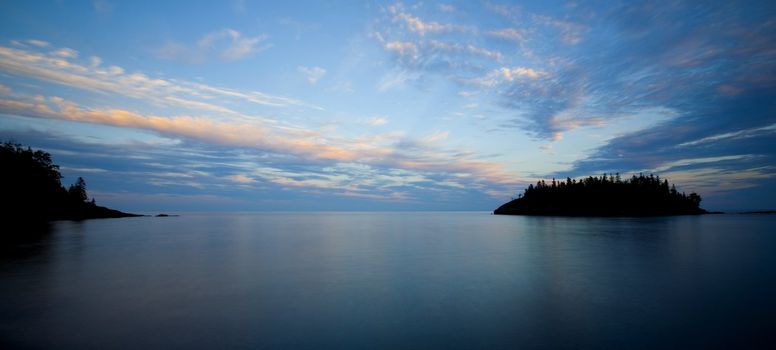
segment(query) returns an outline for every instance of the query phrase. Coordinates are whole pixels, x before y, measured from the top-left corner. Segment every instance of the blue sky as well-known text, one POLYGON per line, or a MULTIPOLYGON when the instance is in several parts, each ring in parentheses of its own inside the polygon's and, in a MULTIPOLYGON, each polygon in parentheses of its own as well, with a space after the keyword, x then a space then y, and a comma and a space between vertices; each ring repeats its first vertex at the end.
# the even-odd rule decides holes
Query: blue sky
POLYGON ((717 2, 707 3, 674 1, 622 2, 527 1, 403 2, 338 2, 164 1, 59 1, 7 1, 0 3, 0 137, 52 152, 68 184, 81 175, 98 203, 127 211, 270 210, 492 210, 538 179, 577 177, 617 172, 626 176, 644 171, 666 177, 684 191, 701 193, 705 208, 727 210, 776 209, 776 4, 768 1, 717 2))

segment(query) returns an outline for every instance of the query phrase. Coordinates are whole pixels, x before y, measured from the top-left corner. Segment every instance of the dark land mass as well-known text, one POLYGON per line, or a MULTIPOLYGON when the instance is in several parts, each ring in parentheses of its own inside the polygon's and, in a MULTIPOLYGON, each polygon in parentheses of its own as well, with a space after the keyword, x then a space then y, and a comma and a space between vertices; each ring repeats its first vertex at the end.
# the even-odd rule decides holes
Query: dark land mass
POLYGON ((100 218, 109 218, 132 217, 141 215, 127 213, 97 205, 94 199, 88 200, 85 181, 79 177, 76 183, 66 188, 60 182, 61 176, 58 165, 54 164, 49 153, 39 150, 33 150, 14 143, 6 142, 0 146, 0 183, 4 184, 2 203, 0 210, 0 216, 5 222, 28 223, 36 223, 54 220, 78 220, 100 218))
POLYGON ((709 213, 700 207, 701 197, 695 193, 686 194, 678 192, 674 186, 654 175, 638 175, 624 180, 618 175, 605 175, 601 177, 590 177, 578 180, 568 178, 565 182, 553 180, 548 184, 543 180, 531 185, 518 197, 496 209, 493 214, 510 215, 580 216, 602 216, 607 217, 636 216, 692 215, 709 213))

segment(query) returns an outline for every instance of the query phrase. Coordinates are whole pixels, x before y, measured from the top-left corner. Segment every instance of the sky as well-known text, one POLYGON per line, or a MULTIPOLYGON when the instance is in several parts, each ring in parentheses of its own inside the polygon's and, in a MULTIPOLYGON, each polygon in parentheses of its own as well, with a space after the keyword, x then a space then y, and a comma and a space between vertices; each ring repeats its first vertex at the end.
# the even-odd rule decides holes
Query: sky
POLYGON ((650 172, 670 180, 680 191, 700 193, 703 207, 714 210, 776 209, 776 4, 772 1, 512 1, 381 2, 365 1, 50 1, 0 1, 0 138, 48 151, 60 166, 65 186, 82 175, 97 203, 122 210, 146 213, 160 211, 430 210, 493 210, 538 180, 618 173, 625 177, 650 172))

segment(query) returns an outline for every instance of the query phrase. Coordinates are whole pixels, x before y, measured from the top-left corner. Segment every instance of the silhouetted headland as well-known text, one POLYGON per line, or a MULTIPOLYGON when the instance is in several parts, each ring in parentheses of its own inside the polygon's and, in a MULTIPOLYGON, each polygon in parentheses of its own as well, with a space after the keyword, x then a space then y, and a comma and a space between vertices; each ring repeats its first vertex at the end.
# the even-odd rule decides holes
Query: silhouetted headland
POLYGON ((61 176, 58 165, 54 164, 49 153, 39 150, 34 151, 21 145, 9 142, 0 145, 0 182, 4 185, 2 205, 0 216, 7 220, 34 222, 53 220, 78 220, 98 218, 113 218, 141 216, 111 209, 97 205, 94 199, 88 200, 85 181, 79 177, 77 181, 66 189, 60 182, 61 176))
POLYGON ((629 179, 622 180, 619 175, 604 175, 600 177, 590 177, 578 180, 568 178, 564 181, 553 180, 548 184, 543 180, 531 185, 518 197, 496 209, 493 214, 512 215, 582 216, 649 216, 705 214, 707 211, 699 207, 702 198, 696 193, 687 194, 678 192, 674 185, 669 185, 668 180, 661 180, 659 176, 649 175, 634 176, 629 179))

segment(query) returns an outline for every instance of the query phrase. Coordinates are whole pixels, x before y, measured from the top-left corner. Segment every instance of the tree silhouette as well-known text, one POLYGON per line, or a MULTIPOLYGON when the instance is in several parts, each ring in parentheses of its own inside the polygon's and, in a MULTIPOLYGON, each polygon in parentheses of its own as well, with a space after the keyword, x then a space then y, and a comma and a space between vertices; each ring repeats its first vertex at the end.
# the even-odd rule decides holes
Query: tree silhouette
POLYGON ((604 174, 600 177, 588 177, 578 181, 568 178, 565 182, 553 180, 549 186, 542 180, 528 186, 519 198, 506 203, 493 212, 496 214, 532 215, 597 216, 642 216, 696 214, 707 212, 700 208, 701 197, 694 192, 689 195, 678 193, 674 185, 669 186, 668 181, 652 174, 647 177, 643 174, 633 175, 630 179, 622 180, 619 174, 604 174))
POLYGON ((134 215, 98 206, 93 201, 87 202, 86 182, 80 176, 77 181, 66 190, 61 183, 61 176, 58 165, 54 164, 50 154, 40 150, 34 151, 19 144, 5 141, 0 147, 0 183, 3 187, 2 207, 0 209, 0 216, 7 220, 34 220, 77 219, 130 216, 134 215))
POLYGON ((72 200, 78 202, 85 202, 88 198, 86 190, 86 184, 82 177, 79 177, 75 183, 69 187, 68 192, 69 195, 72 200))

